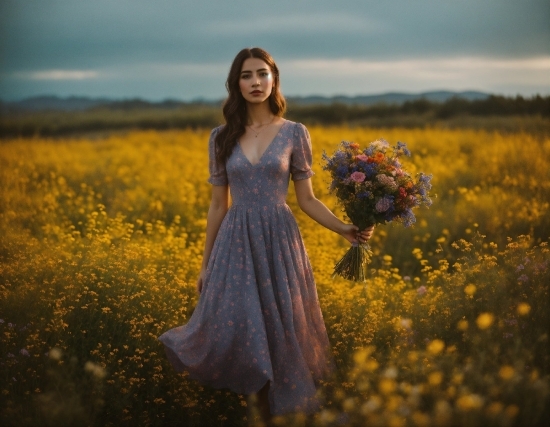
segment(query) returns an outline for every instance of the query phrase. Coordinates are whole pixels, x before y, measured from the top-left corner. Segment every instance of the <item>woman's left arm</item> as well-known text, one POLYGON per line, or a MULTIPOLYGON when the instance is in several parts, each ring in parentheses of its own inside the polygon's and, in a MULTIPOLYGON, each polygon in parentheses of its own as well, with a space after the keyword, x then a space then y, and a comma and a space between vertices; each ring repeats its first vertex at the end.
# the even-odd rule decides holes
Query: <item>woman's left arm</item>
POLYGON ((328 229, 342 236, 352 243, 362 243, 367 241, 373 235, 374 226, 370 227, 365 230, 359 232, 358 227, 352 224, 346 224, 339 219, 319 200, 315 197, 310 178, 294 181, 295 191, 300 209, 317 222, 328 229))

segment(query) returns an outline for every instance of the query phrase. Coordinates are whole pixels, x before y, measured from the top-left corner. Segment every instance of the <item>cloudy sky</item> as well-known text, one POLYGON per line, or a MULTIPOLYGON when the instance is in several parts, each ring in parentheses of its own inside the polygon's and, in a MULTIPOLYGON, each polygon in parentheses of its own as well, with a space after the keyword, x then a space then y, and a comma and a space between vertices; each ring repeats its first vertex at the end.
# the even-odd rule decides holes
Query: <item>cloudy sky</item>
POLYGON ((0 99, 9 100, 44 94, 121 98, 140 97, 151 100, 171 98, 189 100, 200 98, 217 99, 225 96, 224 82, 232 59, 242 47, 262 46, 273 55, 280 68, 283 92, 287 95, 377 94, 393 90, 412 93, 431 90, 478 90, 507 95, 550 95, 550 0, 254 0, 0 0, 0 99))

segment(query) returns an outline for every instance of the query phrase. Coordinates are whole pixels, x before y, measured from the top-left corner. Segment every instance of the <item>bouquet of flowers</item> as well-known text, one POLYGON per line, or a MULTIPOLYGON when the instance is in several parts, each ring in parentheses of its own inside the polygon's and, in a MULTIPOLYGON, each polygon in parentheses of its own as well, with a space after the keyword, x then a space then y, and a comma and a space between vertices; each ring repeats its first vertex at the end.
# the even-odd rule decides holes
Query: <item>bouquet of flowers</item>
MULTIPOLYGON (((372 225, 382 224, 394 221, 402 222, 406 227, 414 223, 416 219, 412 209, 423 204, 430 207, 431 201, 428 193, 431 188, 431 176, 420 172, 415 179, 403 169, 399 159, 403 155, 410 156, 410 152, 402 142, 391 148, 389 142, 379 138, 362 151, 357 143, 342 141, 336 152, 331 157, 323 152, 323 169, 330 172, 332 180, 329 189, 337 198, 350 221, 362 231, 372 225)), ((364 281, 366 277, 366 267, 372 254, 368 244, 354 244, 335 266, 334 274, 353 281, 364 281)))

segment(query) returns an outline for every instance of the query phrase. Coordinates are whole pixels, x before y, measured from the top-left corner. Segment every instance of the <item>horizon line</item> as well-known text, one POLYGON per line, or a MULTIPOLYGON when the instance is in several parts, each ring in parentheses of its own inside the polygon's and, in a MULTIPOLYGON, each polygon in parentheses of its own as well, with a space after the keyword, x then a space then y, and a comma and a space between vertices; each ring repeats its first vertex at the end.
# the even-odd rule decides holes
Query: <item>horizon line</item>
MULTIPOLYGON (((545 97, 550 96, 550 92, 545 94, 539 93, 529 95, 525 95, 518 93, 515 95, 508 95, 499 93, 473 89, 459 90, 436 89, 432 90, 412 92, 400 91, 390 91, 371 93, 366 93, 353 95, 345 94, 337 94, 327 95, 319 94, 297 95, 283 95, 288 99, 320 98, 324 99, 345 98, 352 99, 366 97, 380 97, 393 95, 412 96, 416 96, 429 95, 441 93, 458 94, 476 94, 490 96, 501 96, 507 98, 512 98, 521 97, 526 98, 545 97)), ((207 97, 181 98, 169 98, 171 97, 153 99, 141 96, 116 97, 102 96, 80 95, 76 94, 70 95, 51 94, 42 94, 32 95, 20 98, 4 99, 0 97, 0 102, 5 103, 15 103, 34 99, 47 98, 56 98, 60 100, 80 99, 114 101, 143 101, 151 103, 176 102, 188 103, 203 102, 219 102, 225 100, 227 97, 211 98, 207 97)))

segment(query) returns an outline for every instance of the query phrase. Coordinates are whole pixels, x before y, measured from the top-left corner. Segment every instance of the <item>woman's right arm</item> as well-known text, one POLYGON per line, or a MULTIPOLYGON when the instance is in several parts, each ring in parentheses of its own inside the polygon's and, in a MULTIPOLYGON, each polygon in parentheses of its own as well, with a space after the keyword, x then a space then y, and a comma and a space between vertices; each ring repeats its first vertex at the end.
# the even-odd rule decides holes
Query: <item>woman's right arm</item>
POLYGON ((202 290, 203 279, 214 242, 221 224, 229 208, 229 187, 225 185, 220 186, 216 185, 212 185, 212 197, 207 217, 206 237, 201 270, 199 277, 196 284, 197 292, 200 294, 202 290))

